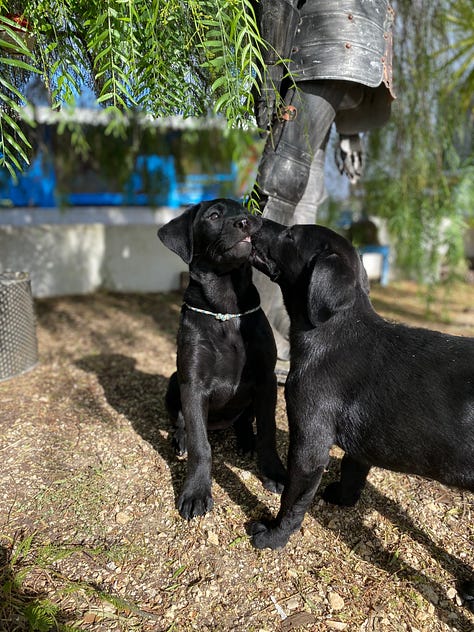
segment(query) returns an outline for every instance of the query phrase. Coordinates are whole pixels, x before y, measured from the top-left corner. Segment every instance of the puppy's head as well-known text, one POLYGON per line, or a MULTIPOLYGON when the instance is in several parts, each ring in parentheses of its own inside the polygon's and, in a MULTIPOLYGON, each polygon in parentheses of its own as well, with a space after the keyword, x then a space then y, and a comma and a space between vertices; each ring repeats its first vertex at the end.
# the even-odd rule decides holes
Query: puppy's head
POLYGON ((196 262, 204 263, 213 267, 235 267, 248 260, 252 250, 251 237, 261 226, 261 219, 252 215, 239 203, 230 199, 219 199, 200 203, 187 208, 181 215, 169 222, 158 230, 158 236, 164 244, 189 264, 196 262))
POLYGON ((253 249, 251 261, 254 266, 280 285, 290 317, 306 316, 312 325, 325 321, 354 304, 358 293, 369 294, 368 279, 359 255, 352 245, 343 237, 325 227, 314 225, 298 225, 287 227, 264 218, 262 228, 252 237, 253 249))

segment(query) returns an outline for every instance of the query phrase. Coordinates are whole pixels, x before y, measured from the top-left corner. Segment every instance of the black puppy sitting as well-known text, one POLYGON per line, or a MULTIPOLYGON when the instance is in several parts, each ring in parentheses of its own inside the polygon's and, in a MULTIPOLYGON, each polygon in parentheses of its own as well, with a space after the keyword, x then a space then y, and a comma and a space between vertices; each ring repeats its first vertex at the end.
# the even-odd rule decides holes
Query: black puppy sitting
POLYGON ((313 225, 286 227, 264 218, 262 229, 251 238, 254 245, 253 264, 280 285, 290 320, 290 370, 285 389, 290 435, 287 484, 284 489, 279 512, 274 522, 252 524, 253 543, 258 548, 279 548, 286 544, 291 534, 300 527, 305 513, 312 501, 329 458, 329 450, 334 443, 344 450, 340 481, 329 485, 323 493, 324 500, 339 505, 354 505, 360 497, 370 468, 374 466, 428 477, 446 484, 474 491, 474 340, 387 322, 375 312, 369 300, 367 276, 357 252, 347 240, 327 228, 313 225))
POLYGON ((158 234, 163 243, 189 264, 189 284, 185 292, 177 342, 177 371, 170 379, 166 399, 169 414, 175 424, 174 445, 178 454, 188 453, 187 476, 177 504, 180 515, 187 519, 204 514, 212 508, 211 481, 211 451, 206 430, 234 425, 238 447, 243 453, 252 451, 254 442, 253 422, 256 418, 257 433, 256 448, 258 466, 265 488, 281 493, 285 478, 285 471, 276 451, 275 411, 277 386, 274 373, 276 350, 270 326, 259 304, 259 295, 252 281, 252 270, 249 260, 251 249, 251 236, 261 225, 261 220, 251 215, 237 202, 225 198, 194 205, 158 230, 158 234))

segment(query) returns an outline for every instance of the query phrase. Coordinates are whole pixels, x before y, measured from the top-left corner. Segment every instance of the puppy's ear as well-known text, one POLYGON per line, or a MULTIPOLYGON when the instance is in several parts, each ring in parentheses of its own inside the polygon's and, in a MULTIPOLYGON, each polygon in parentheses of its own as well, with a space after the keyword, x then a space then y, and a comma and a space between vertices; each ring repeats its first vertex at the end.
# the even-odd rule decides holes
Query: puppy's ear
POLYGON ((188 264, 191 262, 193 255, 193 222, 200 204, 189 207, 180 215, 163 226, 158 230, 158 236, 165 246, 177 254, 188 264))
POLYGON ((327 320, 336 313, 350 306, 355 301, 355 273, 344 257, 336 253, 323 253, 315 258, 308 286, 307 300, 308 316, 313 325, 327 320))

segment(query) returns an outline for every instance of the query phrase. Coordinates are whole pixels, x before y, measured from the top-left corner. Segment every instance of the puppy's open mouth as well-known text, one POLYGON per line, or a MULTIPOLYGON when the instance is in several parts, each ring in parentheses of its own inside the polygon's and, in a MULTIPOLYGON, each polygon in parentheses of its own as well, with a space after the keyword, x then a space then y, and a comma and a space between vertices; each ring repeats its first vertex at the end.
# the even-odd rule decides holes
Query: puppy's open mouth
POLYGON ((248 235, 241 239, 242 240, 237 241, 227 248, 225 251, 226 252, 232 251, 233 249, 238 247, 242 244, 251 244, 251 239, 249 235, 248 235))
POLYGON ((247 243, 251 244, 251 239, 249 235, 247 235, 242 239, 236 242, 230 249, 241 244, 247 243))
POLYGON ((273 261, 269 260, 267 256, 261 251, 260 251, 253 241, 252 243, 253 246, 250 258, 252 265, 257 269, 268 276, 272 281, 276 282, 280 275, 280 272, 273 261))

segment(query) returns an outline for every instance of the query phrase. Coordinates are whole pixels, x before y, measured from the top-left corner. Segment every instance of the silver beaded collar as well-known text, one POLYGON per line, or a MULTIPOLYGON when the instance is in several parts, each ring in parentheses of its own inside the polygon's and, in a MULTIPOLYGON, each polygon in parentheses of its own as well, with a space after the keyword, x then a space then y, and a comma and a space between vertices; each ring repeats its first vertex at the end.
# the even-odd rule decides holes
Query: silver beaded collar
POLYGON ((253 313, 257 311, 261 308, 260 305, 256 307, 246 311, 242 313, 229 313, 225 314, 221 313, 216 313, 206 310, 194 307, 186 303, 183 304, 188 308, 193 311, 207 315, 213 316, 217 320, 225 322, 232 319, 237 318, 253 313))

